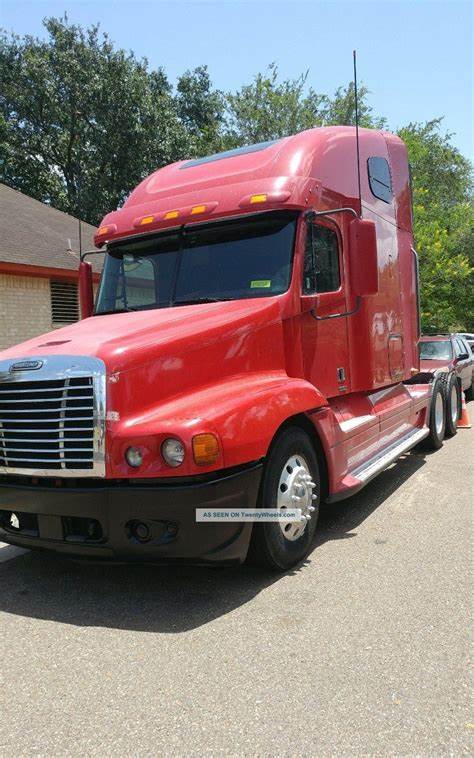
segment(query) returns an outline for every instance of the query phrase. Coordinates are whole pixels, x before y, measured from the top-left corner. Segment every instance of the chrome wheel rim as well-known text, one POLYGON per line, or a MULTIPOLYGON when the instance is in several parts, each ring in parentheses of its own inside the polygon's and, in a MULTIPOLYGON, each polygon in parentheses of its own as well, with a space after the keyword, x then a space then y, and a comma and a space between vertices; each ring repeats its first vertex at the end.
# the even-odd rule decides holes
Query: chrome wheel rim
POLYGON ((443 428, 444 416, 444 404, 442 394, 438 393, 435 404, 435 426, 438 437, 441 433, 443 428))
POLYGON ((450 401, 451 411, 451 417, 454 426, 457 422, 458 412, 458 396, 457 387, 454 383, 451 390, 451 397, 450 401))
POLYGON ((302 517, 299 522, 280 520, 278 522, 284 538, 289 541, 295 541, 302 536, 315 510, 313 502, 317 497, 314 491, 316 485, 313 481, 307 461, 302 455, 292 455, 286 462, 279 477, 277 500, 277 509, 283 512, 288 509, 301 509, 302 517))

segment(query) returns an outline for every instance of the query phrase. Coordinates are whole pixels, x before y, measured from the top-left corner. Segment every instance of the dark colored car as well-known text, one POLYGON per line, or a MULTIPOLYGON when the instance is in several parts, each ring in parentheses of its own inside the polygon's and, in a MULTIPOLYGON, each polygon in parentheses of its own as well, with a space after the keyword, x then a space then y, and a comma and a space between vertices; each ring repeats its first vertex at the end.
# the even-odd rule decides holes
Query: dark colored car
POLYGON ((457 423, 461 410, 461 390, 465 391, 466 399, 472 399, 473 393, 474 369, 474 356, 469 345, 461 335, 455 334, 443 334, 445 335, 422 336, 419 343, 421 371, 439 375, 443 381, 446 406, 446 435, 453 436, 456 432, 457 423))

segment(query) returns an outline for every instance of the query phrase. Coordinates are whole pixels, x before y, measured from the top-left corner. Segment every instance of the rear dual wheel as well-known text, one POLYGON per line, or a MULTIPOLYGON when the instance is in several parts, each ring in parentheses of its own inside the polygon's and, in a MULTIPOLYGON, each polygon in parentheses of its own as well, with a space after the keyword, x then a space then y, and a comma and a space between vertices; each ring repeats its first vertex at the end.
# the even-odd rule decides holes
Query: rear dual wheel
POLYGON ((429 412, 429 416, 428 423, 429 433, 422 444, 427 449, 436 450, 442 448, 446 427, 446 411, 445 394, 442 380, 438 379, 434 382, 429 412))
POLYGON ((457 432, 457 425, 460 417, 462 400, 461 395, 461 388, 454 373, 452 373, 442 379, 445 398, 446 420, 446 424, 445 433, 446 437, 453 437, 457 432))
POLYGON ((277 522, 260 523, 254 524, 249 557, 251 561, 272 569, 281 571, 293 567, 306 557, 311 547, 316 529, 321 491, 321 482, 318 461, 312 442, 304 431, 297 427, 291 427, 282 431, 273 444, 266 461, 259 499, 259 507, 266 509, 277 509, 284 515, 285 511, 292 508, 301 510, 302 516, 300 521, 287 521, 283 518, 277 522))

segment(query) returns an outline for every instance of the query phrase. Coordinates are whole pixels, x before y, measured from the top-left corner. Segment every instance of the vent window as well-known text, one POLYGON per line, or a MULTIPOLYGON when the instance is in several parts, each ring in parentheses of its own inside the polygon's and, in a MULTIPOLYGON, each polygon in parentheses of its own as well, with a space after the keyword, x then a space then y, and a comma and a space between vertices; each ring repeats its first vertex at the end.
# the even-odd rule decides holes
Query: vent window
POLYGON ((52 325, 58 326, 75 323, 79 319, 78 298, 77 282, 70 282, 50 281, 51 299, 52 325))
POLYGON ((226 151, 201 158, 187 161, 182 165, 181 164, 180 169, 185 169, 197 166, 243 155, 264 150, 280 140, 271 140, 226 151))
POLYGON ((382 157, 370 157, 368 160, 368 175, 371 192, 377 198, 382 200, 387 203, 390 203, 393 195, 391 178, 389 165, 386 159, 382 157))

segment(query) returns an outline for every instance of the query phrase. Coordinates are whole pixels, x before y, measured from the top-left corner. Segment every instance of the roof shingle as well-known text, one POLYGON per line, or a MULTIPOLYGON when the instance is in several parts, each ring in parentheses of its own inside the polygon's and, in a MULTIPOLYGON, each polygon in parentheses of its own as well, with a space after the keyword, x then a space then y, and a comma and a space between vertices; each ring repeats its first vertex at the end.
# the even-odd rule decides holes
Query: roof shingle
MULTIPOLYGON (((5 185, 0 183, 0 263, 11 263, 77 271, 79 261, 77 257, 67 252, 69 238, 75 252, 79 252, 79 223, 76 218, 43 203, 5 185)), ((82 250, 94 250, 93 235, 97 229, 92 225, 82 222, 82 250)), ((88 258, 96 271, 100 271, 102 260, 100 256, 88 258)))

